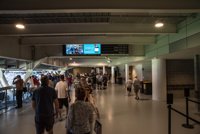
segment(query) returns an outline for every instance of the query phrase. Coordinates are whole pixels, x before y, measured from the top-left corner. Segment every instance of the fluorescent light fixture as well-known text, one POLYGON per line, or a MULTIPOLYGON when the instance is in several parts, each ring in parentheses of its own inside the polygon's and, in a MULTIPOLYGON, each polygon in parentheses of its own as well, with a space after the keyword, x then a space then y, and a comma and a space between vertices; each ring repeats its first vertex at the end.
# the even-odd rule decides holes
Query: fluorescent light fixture
POLYGON ((158 23, 154 23, 156 24, 154 25, 156 28, 160 28, 164 26, 164 23, 160 22, 156 22, 158 23))
POLYGON ((19 29, 25 29, 25 25, 21 24, 16 24, 15 27, 19 29))

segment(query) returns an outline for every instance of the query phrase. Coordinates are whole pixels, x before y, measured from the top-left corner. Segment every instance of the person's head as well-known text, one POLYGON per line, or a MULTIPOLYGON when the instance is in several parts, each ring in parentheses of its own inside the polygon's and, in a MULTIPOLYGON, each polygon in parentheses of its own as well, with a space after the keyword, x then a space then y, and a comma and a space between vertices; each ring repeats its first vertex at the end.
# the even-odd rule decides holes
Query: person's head
POLYGON ((41 77, 41 86, 48 86, 49 80, 47 76, 45 75, 41 77))
POLYGON ((16 78, 21 79, 21 76, 19 75, 17 75, 16 78))
POLYGON ((64 75, 60 75, 60 80, 64 81, 64 75))
POLYGON ((79 87, 75 89, 75 95, 78 101, 79 100, 84 100, 86 95, 86 91, 81 87, 79 87))

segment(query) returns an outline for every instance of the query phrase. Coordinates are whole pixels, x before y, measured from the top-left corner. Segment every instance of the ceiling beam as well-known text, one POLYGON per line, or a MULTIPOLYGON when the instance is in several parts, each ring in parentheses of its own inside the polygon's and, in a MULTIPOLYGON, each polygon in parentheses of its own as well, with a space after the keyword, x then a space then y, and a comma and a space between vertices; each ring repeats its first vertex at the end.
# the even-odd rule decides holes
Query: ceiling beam
POLYGON ((59 36, 55 37, 26 37, 22 38, 22 40, 21 45, 27 46, 38 45, 47 45, 51 44, 52 45, 66 44, 70 44, 77 43, 75 44, 89 43, 93 43, 110 44, 131 44, 146 45, 155 44, 155 36, 66 36, 68 37, 62 36, 59 36))
POLYGON ((85 35, 90 34, 95 35, 118 34, 146 34, 151 34, 151 35, 171 33, 176 33, 176 25, 174 24, 165 24, 164 28, 156 29, 153 24, 146 24, 142 23, 138 24, 132 23, 116 23, 112 24, 106 23, 70 23, 66 24, 62 23, 63 24, 27 24, 25 30, 19 30, 15 28, 14 23, 13 25, 3 24, 5 25, 0 25, 0 36, 28 36, 55 35, 71 35, 69 34, 76 35, 85 35))
POLYGON ((0 3, 0 9, 3 10, 41 10, 45 9, 49 10, 60 9, 180 9, 178 10, 185 9, 199 9, 200 5, 198 0, 150 0, 152 1, 146 0, 97 0, 61 0, 57 1, 53 0, 7 0, 1 0, 0 3))

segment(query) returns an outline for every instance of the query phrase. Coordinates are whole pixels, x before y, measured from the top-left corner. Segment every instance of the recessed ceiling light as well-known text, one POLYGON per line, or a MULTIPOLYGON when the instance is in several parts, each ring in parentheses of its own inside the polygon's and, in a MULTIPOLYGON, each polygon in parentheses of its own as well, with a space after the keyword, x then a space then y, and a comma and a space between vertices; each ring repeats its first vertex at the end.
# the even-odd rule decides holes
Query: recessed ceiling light
POLYGON ((16 24, 15 27, 19 29, 25 29, 25 25, 21 24, 16 24))
POLYGON ((156 22, 158 23, 155 23, 155 27, 158 28, 160 28, 164 26, 164 23, 160 22, 156 22))

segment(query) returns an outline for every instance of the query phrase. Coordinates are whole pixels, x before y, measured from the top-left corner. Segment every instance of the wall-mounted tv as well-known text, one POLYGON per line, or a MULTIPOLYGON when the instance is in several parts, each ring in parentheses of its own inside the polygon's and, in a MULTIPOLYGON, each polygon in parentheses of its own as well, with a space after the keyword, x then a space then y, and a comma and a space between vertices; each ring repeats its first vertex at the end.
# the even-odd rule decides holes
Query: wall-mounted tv
POLYGON ((65 54, 68 55, 80 55, 84 54, 83 51, 83 44, 69 44, 65 45, 65 46, 64 50, 65 48, 65 54))
POLYGON ((64 45, 64 55, 100 55, 101 53, 101 44, 68 44, 64 45))

